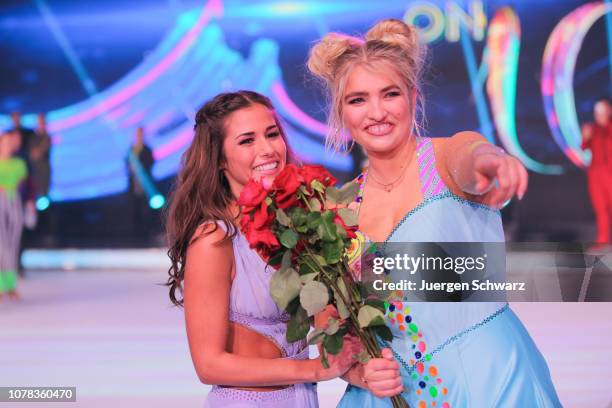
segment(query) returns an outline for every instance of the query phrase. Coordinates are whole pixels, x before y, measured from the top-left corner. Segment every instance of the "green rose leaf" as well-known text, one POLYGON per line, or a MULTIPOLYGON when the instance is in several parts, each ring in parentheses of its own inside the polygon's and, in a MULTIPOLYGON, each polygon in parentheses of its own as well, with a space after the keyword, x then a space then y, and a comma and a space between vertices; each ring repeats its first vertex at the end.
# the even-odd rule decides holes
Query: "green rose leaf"
POLYGON ((348 236, 345 229, 341 226, 337 224, 335 224, 336 230, 337 235, 339 236, 341 240, 345 240, 348 236))
POLYGON ((367 287, 361 282, 358 281, 354 283, 357 288, 359 293, 360 299, 367 299, 370 294, 367 287))
POLYGON ((302 307, 298 307, 297 313, 290 320, 287 325, 287 329, 286 338, 288 342, 293 342, 304 339, 307 335, 310 329, 310 319, 305 311, 302 307))
POLYGON ((340 193, 339 189, 333 186, 331 186, 326 188, 325 192, 326 198, 329 202, 333 203, 337 203, 339 201, 340 193))
POLYGON ((311 273, 317 273, 319 272, 319 268, 315 260, 309 256, 301 256, 298 261, 298 262, 300 266, 300 271, 299 269, 300 274, 305 275, 311 273))
POLYGON ((314 280, 318 275, 318 273, 306 273, 308 274, 304 274, 300 275, 300 279, 303 284, 306 284, 314 280))
POLYGON ((375 299, 369 298, 371 299, 366 299, 364 303, 367 305, 373 306, 379 310, 384 314, 386 311, 385 302, 379 299, 375 299))
POLYGON ((342 204, 347 205, 354 201, 358 193, 359 189, 359 184, 353 182, 349 182, 344 185, 339 189, 332 186, 331 187, 327 187, 326 192, 327 199, 332 203, 341 205, 342 204))
POLYGON ((321 213, 319 212, 314 212, 314 211, 308 213, 306 218, 306 223, 309 229, 316 229, 317 227, 321 222, 321 213))
POLYGON ((325 308, 329 300, 328 288, 320 282, 316 281, 311 281, 302 287, 300 294, 300 302, 302 306, 307 312, 308 316, 312 316, 325 308))
POLYGON ((280 269, 274 273, 270 281, 270 292, 272 297, 280 309, 284 310, 291 301, 299 295, 302 286, 299 274, 291 268, 280 269))
POLYGON ((305 210, 300 207, 294 207, 289 210, 289 211, 288 215, 291 220, 293 224, 296 228, 298 227, 305 226, 307 219, 307 214, 305 210))
POLYGON ((323 368, 327 369, 328 367, 329 369, 329 364, 327 358, 327 352, 323 346, 321 349, 321 360, 323 368))
POLYGON ((364 305, 359 309, 358 318, 359 325, 361 328, 372 327, 381 325, 385 325, 384 315, 381 311, 374 307, 369 305, 364 305))
POLYGON ((325 350, 329 353, 333 355, 337 355, 341 351, 343 343, 343 336, 337 334, 334 335, 326 335, 323 341, 323 346, 325 350))
POLYGON ((389 327, 385 325, 378 325, 373 327, 373 329, 378 336, 385 341, 389 342, 393 340, 393 336, 391 331, 389 327))
POLYGON ((328 264, 332 265, 339 262, 344 252, 344 245, 342 240, 338 240, 333 242, 324 242, 322 246, 322 254, 328 264))
POLYGON ((308 189, 303 185, 302 184, 299 188, 299 190, 303 195, 307 197, 311 195, 312 195, 312 193, 308 191, 308 189))
MULTIPOLYGON (((340 319, 345 319, 349 317, 350 313, 348 308, 343 301, 342 298, 334 288, 333 290, 334 294, 334 298, 336 301, 336 305, 339 315, 340 319)), ((348 300, 348 292, 344 281, 342 277, 338 277, 337 281, 337 285, 344 298, 348 300)))
POLYGON ((325 336, 325 332, 321 329, 315 329, 308 334, 307 341, 309 345, 313 345, 318 344, 322 342, 325 336))
POLYGON ((282 259, 284 255, 283 252, 277 252, 268 260, 268 264, 272 265, 276 265, 280 264, 282 259))
POLYGON ((291 225, 292 221, 288 215, 287 215, 283 209, 280 208, 276 210, 276 217, 279 223, 284 226, 288 227, 291 225))
POLYGON ((294 248, 297 243, 298 239, 298 236, 296 232, 290 229, 285 229, 281 234, 279 238, 280 243, 284 246, 289 249, 294 248))
POLYGON ((340 322, 337 320, 330 317, 328 320, 328 327, 324 330, 325 334, 329 335, 333 335, 338 332, 338 331, 340 327, 340 322))
POLYGON ((319 199, 313 197, 309 199, 309 205, 312 211, 321 211, 322 207, 322 205, 319 199))
POLYGON ((298 308, 302 308, 301 307, 299 300, 299 296, 296 296, 288 305, 285 309, 285 310, 288 314, 292 316, 296 314, 298 310, 298 308))
POLYGON ((338 312, 339 316, 341 319, 345 319, 349 317, 350 315, 349 309, 347 307, 339 296, 336 296, 336 292, 334 289, 334 296, 336 300, 336 305, 338 312))
POLYGON ((354 182, 349 182, 345 184, 340 188, 340 204, 345 204, 347 205, 354 202, 359 192, 360 187, 358 183, 354 182))
MULTIPOLYGON (((322 256, 317 254, 314 254, 313 256, 316 261, 319 265, 327 265, 326 259, 322 256)), ((318 268, 317 269, 318 271, 318 268)))
POLYGON ((330 211, 325 211, 322 215, 322 220, 317 227, 317 233, 321 240, 327 242, 331 242, 335 241, 338 237, 335 224, 333 222, 334 214, 330 211))
POLYGON ((353 226, 357 226, 358 224, 358 217, 357 212, 351 209, 347 208, 342 208, 338 210, 338 214, 342 219, 346 226, 350 227, 353 226))
POLYGON ((311 181, 311 187, 314 188, 312 189, 321 193, 324 193, 326 188, 324 184, 323 184, 318 180, 315 179, 311 181))
POLYGON ((281 267, 285 269, 287 269, 291 267, 291 252, 292 251, 288 250, 284 252, 281 261, 281 267))

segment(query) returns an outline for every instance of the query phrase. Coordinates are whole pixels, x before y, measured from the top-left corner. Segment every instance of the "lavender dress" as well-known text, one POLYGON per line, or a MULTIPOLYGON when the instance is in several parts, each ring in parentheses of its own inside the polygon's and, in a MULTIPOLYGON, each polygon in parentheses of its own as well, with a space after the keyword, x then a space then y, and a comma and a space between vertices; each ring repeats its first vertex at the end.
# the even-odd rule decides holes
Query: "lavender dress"
MULTIPOLYGON (((283 358, 305 360, 309 358, 306 340, 291 343, 287 342, 286 335, 288 316, 279 309, 269 294, 269 282, 274 270, 266 264, 254 250, 250 249, 246 239, 239 230, 233 241, 235 272, 230 294, 230 303, 229 320, 261 334, 276 344, 281 351, 283 358)), ((214 385, 203 406, 207 408, 255 408, 318 408, 316 383, 300 383, 275 391, 249 391, 214 385)), ((222 222, 217 224, 225 230, 222 222)))

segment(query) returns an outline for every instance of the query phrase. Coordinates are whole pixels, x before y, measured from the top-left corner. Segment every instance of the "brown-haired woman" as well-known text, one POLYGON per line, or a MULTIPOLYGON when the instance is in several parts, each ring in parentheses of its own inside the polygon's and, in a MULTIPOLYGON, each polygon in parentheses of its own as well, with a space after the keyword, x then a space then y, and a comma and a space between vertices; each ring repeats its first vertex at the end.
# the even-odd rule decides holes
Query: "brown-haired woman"
POLYGON ((325 370, 318 359, 309 359, 307 342, 288 343, 286 339, 286 316, 276 305, 269 293, 269 280, 273 272, 250 246, 235 224, 241 211, 235 201, 249 179, 272 179, 287 163, 288 151, 285 135, 269 99, 255 92, 241 91, 221 94, 204 105, 197 113, 194 140, 184 155, 168 214, 167 229, 170 245, 169 254, 172 264, 169 273, 170 300, 177 305, 184 306, 187 332, 191 355, 198 376, 203 383, 214 385, 206 400, 205 407, 314 407, 318 406, 315 382, 334 378, 344 373, 354 362, 349 347, 330 362, 331 366, 325 370))

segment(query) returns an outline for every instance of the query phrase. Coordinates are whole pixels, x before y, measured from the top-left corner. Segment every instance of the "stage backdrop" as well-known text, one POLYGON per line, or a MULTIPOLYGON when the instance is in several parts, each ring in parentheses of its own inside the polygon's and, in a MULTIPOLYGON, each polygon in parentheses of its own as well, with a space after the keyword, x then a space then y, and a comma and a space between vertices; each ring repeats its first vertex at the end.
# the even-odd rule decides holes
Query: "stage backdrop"
POLYGON ((254 89, 271 97, 285 123, 291 143, 302 161, 323 164, 345 181, 358 172, 359 157, 334 155, 324 152, 325 98, 316 81, 309 77, 304 65, 310 45, 330 30, 361 34, 379 19, 393 17, 417 25, 429 50, 428 67, 424 81, 426 133, 431 136, 447 136, 461 130, 476 130, 521 159, 531 172, 531 187, 524 201, 505 210, 505 220, 515 240, 574 240, 591 238, 592 215, 585 187, 584 169, 591 157, 580 149, 580 123, 590 119, 594 100, 611 95, 610 37, 612 30, 612 3, 569 0, 515 1, 253 1, 154 0, 87 2, 64 0, 37 0, 30 2, 4 0, 0 6, 0 78, 0 129, 12 127, 7 112, 18 110, 24 113, 24 125, 34 127, 36 112, 48 112, 49 131, 53 134, 51 205, 44 213, 38 236, 54 235, 60 238, 48 245, 87 245, 128 244, 124 238, 132 231, 130 212, 125 211, 127 180, 127 152, 137 126, 145 127, 146 141, 154 151, 153 181, 147 190, 152 208, 162 206, 182 154, 192 139, 194 113, 204 102, 219 92, 240 89, 254 89))

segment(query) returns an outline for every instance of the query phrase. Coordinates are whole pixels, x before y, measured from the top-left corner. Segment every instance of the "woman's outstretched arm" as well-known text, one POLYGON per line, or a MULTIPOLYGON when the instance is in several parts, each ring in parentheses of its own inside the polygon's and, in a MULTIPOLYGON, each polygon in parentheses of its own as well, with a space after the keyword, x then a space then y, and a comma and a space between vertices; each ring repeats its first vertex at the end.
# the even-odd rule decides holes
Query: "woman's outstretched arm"
POLYGON ((528 174, 522 163, 514 157, 505 153, 503 149, 490 143, 480 134, 473 132, 460 132, 444 142, 443 148, 444 160, 448 172, 460 190, 469 194, 480 196, 479 201, 490 206, 501 207, 504 203, 515 195, 521 200, 527 189, 528 181, 528 174))

